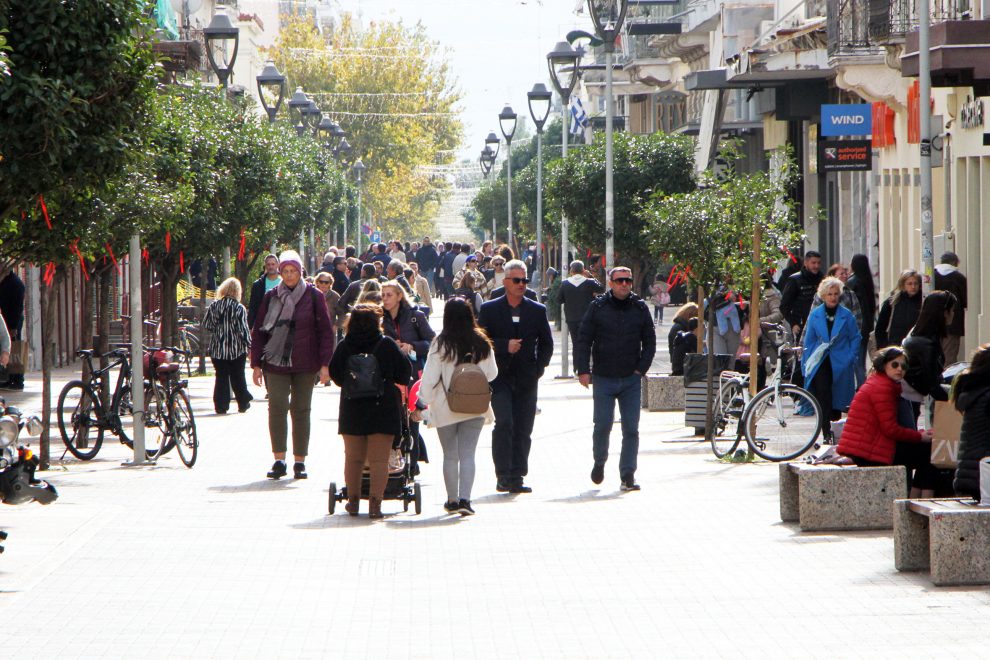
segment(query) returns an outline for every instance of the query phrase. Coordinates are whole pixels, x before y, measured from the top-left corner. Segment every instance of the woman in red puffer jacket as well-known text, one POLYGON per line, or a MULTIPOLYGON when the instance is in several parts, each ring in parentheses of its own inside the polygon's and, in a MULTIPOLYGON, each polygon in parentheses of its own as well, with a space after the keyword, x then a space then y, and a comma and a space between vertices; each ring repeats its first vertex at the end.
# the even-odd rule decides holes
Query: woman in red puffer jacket
POLYGON ((911 486, 911 497, 932 497, 937 472, 930 462, 932 432, 903 427, 897 423, 897 405, 901 392, 901 382, 906 368, 906 358, 901 347, 888 347, 878 352, 873 361, 873 371, 853 399, 837 450, 839 454, 850 457, 857 466, 903 465, 907 467, 911 486))

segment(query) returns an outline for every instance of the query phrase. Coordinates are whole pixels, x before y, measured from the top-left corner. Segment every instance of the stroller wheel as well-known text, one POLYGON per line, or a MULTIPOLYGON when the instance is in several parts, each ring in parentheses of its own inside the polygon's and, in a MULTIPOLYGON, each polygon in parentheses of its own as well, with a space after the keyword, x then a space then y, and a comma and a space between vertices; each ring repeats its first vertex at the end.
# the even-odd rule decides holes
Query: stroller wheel
POLYGON ((329 486, 329 503, 328 510, 330 515, 333 515, 335 511, 337 490, 335 482, 331 482, 329 486))
POLYGON ((422 511, 422 501, 421 488, 419 483, 415 483, 413 487, 413 496, 415 508, 415 512, 418 516, 422 511))

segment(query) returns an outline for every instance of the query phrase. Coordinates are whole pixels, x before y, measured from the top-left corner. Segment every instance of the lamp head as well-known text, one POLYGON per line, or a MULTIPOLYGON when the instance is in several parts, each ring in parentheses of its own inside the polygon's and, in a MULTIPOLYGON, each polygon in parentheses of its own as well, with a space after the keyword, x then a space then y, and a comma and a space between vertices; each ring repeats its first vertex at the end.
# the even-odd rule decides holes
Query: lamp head
POLYGON ((552 97, 552 94, 543 83, 537 83, 527 94, 529 109, 538 133, 542 133, 545 124, 549 116, 552 97))
POLYGON ((239 41, 239 28, 233 25, 223 5, 217 5, 210 23, 203 31, 208 58, 211 68, 217 76, 221 84, 225 86, 230 78, 236 59, 239 41))
POLYGON ((556 44, 553 51, 547 54, 548 66, 552 84, 560 96, 565 106, 569 101, 569 97, 577 83, 578 77, 578 67, 582 54, 573 48, 569 42, 561 41, 556 44))
POLYGON ((628 0, 587 0, 588 9, 594 24, 596 34, 603 40, 606 52, 614 52, 616 39, 622 27, 628 7, 628 0))
POLYGON ((516 129, 517 119, 517 115, 513 110, 509 104, 506 104, 498 116, 499 120, 500 129, 507 143, 511 143, 512 138, 516 129))
POLYGON ((259 95, 262 105, 268 116, 269 120, 273 123, 286 94, 286 77, 279 72, 273 61, 267 61, 263 71, 256 78, 259 95), (275 98, 274 104, 269 103, 268 99, 269 95, 275 98))

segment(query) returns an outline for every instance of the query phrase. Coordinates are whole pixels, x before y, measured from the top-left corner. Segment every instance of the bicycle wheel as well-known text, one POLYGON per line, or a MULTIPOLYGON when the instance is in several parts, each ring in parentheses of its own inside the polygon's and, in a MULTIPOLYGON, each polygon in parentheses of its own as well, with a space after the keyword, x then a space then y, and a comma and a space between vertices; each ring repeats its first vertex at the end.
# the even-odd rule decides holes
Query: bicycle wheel
POLYGON ((726 380, 720 386, 713 409, 713 434, 711 440, 711 445, 714 455, 720 459, 732 454, 736 449, 740 441, 740 437, 738 433, 738 418, 743 392, 741 384, 734 380, 726 380), (735 410, 735 417, 731 414, 735 410))
POLYGON ((743 413, 743 426, 747 441, 758 456, 771 461, 784 461, 793 459, 803 454, 813 446, 821 431, 822 414, 818 402, 806 389, 793 385, 780 385, 779 388, 768 388, 758 393, 743 413))
POLYGON ((102 445, 104 429, 100 422, 101 410, 98 398, 89 385, 77 380, 68 383, 60 393, 57 405, 57 415, 59 431, 68 451, 81 460, 89 460, 95 457, 102 445))
POLYGON ((145 382, 144 399, 145 453, 148 460, 154 460, 171 450, 168 431, 167 394, 163 386, 157 380, 152 382, 145 382))
POLYGON ((193 413, 188 396, 182 388, 172 392, 169 401, 169 419, 171 440, 177 448, 181 460, 186 466, 191 468, 195 463, 198 451, 198 438, 193 413))

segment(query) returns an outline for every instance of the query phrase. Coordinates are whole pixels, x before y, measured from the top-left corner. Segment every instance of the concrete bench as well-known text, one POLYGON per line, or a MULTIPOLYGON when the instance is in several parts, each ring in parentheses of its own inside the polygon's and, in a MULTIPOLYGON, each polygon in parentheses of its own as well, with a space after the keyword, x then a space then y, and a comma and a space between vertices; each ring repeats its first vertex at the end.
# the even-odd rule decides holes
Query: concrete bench
POLYGON ((798 522, 801 531, 892 529, 893 502, 907 495, 906 469, 902 466, 866 467, 823 465, 818 466, 801 463, 782 463, 779 468, 780 514, 783 522, 798 522))
POLYGON ((643 378, 641 390, 642 394, 641 407, 650 411, 675 411, 684 409, 684 388, 683 377, 660 374, 646 374, 643 378))
POLYGON ((899 571, 930 571, 932 582, 937 586, 990 584, 990 555, 987 551, 990 546, 990 508, 979 507, 974 500, 966 499, 926 499, 912 500, 902 499, 895 502, 894 535, 895 568, 899 571))

